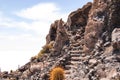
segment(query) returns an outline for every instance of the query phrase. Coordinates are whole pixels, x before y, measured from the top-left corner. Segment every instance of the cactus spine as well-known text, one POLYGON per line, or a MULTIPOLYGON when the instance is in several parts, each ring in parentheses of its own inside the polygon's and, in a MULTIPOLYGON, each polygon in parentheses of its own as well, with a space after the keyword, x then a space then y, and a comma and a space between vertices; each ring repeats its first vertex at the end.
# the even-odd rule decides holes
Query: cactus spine
POLYGON ((64 78, 64 69, 60 68, 61 67, 57 67, 53 69, 50 74, 50 80, 64 80, 65 76, 64 78))

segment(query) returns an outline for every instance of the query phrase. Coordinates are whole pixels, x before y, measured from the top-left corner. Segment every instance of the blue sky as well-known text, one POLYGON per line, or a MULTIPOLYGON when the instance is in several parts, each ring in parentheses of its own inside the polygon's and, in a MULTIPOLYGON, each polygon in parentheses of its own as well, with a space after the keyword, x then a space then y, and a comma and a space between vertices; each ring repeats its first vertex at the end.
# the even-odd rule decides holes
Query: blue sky
POLYGON ((70 12, 75 10, 81 7, 88 2, 90 2, 93 0, 63 0, 40 0, 0 0, 0 66, 2 70, 2 71, 7 70, 13 70, 17 69, 18 65, 22 66, 24 64, 29 61, 30 57, 34 56, 35 55, 39 52, 41 48, 45 43, 45 38, 48 33, 50 26, 50 24, 56 20, 57 19, 63 18, 64 21, 68 20, 67 19, 67 17, 70 12))

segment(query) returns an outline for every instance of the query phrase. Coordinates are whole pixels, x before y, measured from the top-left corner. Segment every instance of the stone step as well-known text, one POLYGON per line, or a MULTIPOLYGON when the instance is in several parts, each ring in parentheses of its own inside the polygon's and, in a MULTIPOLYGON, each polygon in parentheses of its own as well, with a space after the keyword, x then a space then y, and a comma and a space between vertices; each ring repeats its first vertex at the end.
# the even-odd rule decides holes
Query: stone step
POLYGON ((80 56, 71 56, 71 59, 74 58, 80 59, 80 56))
POLYGON ((72 38, 70 38, 70 44, 71 42, 70 46, 79 46, 83 44, 84 44, 84 38, 82 37, 79 39, 75 40, 72 38))
POLYGON ((77 52, 79 53, 71 53, 70 56, 71 57, 77 56, 75 57, 79 56, 77 57, 82 56, 81 53, 77 52))
POLYGON ((77 61, 70 61, 72 65, 73 64, 81 64, 83 62, 77 61))
POLYGON ((80 46, 75 46, 77 47, 72 47, 72 50, 80 50, 84 49, 80 46))
POLYGON ((71 61, 79 61, 82 60, 78 57, 71 57, 71 61))
POLYGON ((82 55, 79 53, 75 54, 77 53, 71 53, 70 56, 73 57, 78 57, 82 55))
POLYGON ((65 65, 65 67, 68 71, 71 67, 70 65, 65 65))
POLYGON ((71 61, 83 61, 87 59, 89 58, 87 57, 86 57, 76 56, 78 57, 74 56, 72 58, 71 56, 71 61))
POLYGON ((75 47, 80 46, 80 43, 76 41, 73 42, 72 40, 70 46, 74 46, 75 47))
POLYGON ((70 53, 80 53, 84 51, 81 50, 71 50, 70 53))
POLYGON ((66 65, 67 69, 68 67, 70 71, 71 68, 77 68, 77 66, 73 65, 66 65))

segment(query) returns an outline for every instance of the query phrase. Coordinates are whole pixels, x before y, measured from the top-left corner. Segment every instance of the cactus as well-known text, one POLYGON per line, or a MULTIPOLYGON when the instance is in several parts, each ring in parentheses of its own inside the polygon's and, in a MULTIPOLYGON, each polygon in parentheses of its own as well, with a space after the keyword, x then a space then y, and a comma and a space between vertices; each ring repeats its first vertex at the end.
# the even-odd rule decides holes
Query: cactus
POLYGON ((61 67, 57 67, 53 69, 50 74, 50 80, 64 80, 65 76, 64 75, 64 69, 61 68, 61 67))

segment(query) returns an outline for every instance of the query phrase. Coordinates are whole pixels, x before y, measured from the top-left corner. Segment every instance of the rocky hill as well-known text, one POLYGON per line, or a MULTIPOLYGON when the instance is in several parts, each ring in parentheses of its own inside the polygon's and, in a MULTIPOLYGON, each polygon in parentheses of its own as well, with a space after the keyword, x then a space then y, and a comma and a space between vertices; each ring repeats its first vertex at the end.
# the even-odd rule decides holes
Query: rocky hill
POLYGON ((30 62, 19 68, 15 71, 11 71, 10 73, 6 72, 4 72, 0 73, 0 77, 5 79, 12 80, 27 80, 25 79, 34 80, 49 80, 50 72, 53 68, 57 67, 61 67, 64 69, 65 75, 65 80, 120 80, 120 0, 94 0, 93 3, 90 2, 85 5, 81 8, 77 10, 72 12, 68 17, 68 18, 67 22, 62 21, 62 19, 58 20, 51 24, 49 32, 46 38, 46 44, 40 52, 35 56, 31 58, 30 62))

